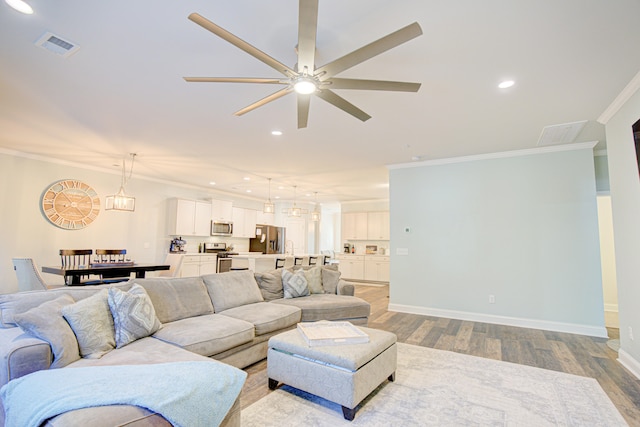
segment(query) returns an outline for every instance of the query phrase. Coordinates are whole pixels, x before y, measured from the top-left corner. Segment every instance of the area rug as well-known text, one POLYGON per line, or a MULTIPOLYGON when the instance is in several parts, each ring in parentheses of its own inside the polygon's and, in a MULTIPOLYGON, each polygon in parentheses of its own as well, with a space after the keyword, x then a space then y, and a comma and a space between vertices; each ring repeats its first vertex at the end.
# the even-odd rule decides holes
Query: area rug
POLYGON ((285 385, 243 410, 241 414, 242 427, 263 426, 354 426, 537 426, 627 426, 626 422, 595 379, 510 363, 399 343, 398 348, 398 364, 395 383, 386 381, 361 404, 353 422, 343 420, 341 406, 285 385))

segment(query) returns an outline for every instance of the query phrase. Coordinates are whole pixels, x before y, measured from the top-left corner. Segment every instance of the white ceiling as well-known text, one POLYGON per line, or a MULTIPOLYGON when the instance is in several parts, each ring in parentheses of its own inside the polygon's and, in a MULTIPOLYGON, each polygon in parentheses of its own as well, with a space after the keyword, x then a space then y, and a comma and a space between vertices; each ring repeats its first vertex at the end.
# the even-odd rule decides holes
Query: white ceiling
POLYGON ((364 123, 317 98, 312 99, 308 128, 297 130, 295 95, 289 95, 237 118, 232 113, 281 88, 267 85, 184 82, 182 76, 246 77, 282 77, 274 70, 187 19, 195 11, 291 67, 295 64, 298 3, 294 0, 229 0, 225 1, 161 0, 60 1, 28 0, 36 13, 24 16, 0 2, 0 147, 119 171, 118 163, 131 152, 138 153, 134 174, 206 187, 214 180, 219 190, 266 199, 268 177, 273 178, 272 194, 291 199, 296 184, 298 197, 317 192, 318 202, 388 198, 387 164, 407 163, 415 156, 425 160, 535 147, 544 126, 589 120, 575 142, 604 141, 604 128, 595 121, 640 69, 640 0, 320 0, 316 63, 318 67, 417 20, 425 34, 344 72, 339 77, 421 82, 420 92, 335 91, 373 117, 364 123), (80 50, 66 59, 33 45, 47 30, 80 46, 80 50), (513 78, 517 84, 509 90, 497 89, 499 81, 513 78), (283 136, 271 136, 273 129, 282 130, 283 136))

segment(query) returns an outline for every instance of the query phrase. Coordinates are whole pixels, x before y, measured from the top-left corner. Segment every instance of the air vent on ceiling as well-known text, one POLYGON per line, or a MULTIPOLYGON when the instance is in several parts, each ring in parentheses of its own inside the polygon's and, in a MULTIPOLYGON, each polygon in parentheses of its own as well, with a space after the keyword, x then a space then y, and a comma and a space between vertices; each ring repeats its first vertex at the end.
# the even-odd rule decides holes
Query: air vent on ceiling
POLYGON ((60 56, 64 57, 68 57, 77 51, 80 47, 76 44, 67 40, 65 40, 58 36, 50 32, 47 32, 35 42, 35 45, 43 48, 60 56))
POLYGON ((582 130, 586 124, 587 120, 582 121, 556 125, 553 125, 544 127, 538 141, 538 146, 552 145, 557 144, 567 144, 573 142, 578 135, 582 130))

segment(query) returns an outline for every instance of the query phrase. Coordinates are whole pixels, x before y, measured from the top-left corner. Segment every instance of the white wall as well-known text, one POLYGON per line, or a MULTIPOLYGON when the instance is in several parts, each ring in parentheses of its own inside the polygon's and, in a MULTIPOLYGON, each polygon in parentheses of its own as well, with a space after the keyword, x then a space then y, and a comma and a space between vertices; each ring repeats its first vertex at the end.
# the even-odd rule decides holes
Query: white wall
POLYGON ((601 262, 603 282, 603 290, 605 323, 606 327, 619 328, 617 284, 616 273, 615 253, 611 201, 610 195, 598 195, 597 200, 601 258, 601 262))
POLYGON ((592 145, 577 144, 572 146, 484 156, 393 167, 390 172, 391 254, 391 283, 390 308, 394 310, 595 335, 605 337, 596 201, 595 177, 592 145), (490 294, 495 297, 495 303, 489 303, 490 294), (573 151, 552 151, 569 148, 573 151), (409 255, 400 255, 404 249, 409 255))
POLYGON ((640 378, 640 312, 639 308, 640 296, 640 183, 632 130, 632 126, 640 117, 640 91, 636 90, 614 115, 606 123, 606 131, 615 245, 621 349, 619 353, 621 361, 640 378))
MULTIPOLYGON (((17 156, 0 152, 0 198, 2 205, 0 212, 0 235, 3 241, 0 245, 0 293, 17 292, 17 282, 11 261, 13 257, 31 257, 40 265, 60 265, 58 251, 62 248, 126 248, 137 262, 163 262, 169 247, 170 238, 167 234, 166 200, 171 197, 207 200, 216 197, 234 201, 238 206, 261 209, 262 203, 258 201, 235 198, 229 195, 221 195, 216 192, 136 178, 135 171, 126 188, 126 193, 136 197, 136 211, 132 213, 111 211, 104 211, 104 197, 117 191, 120 185, 119 170, 112 173, 17 156), (97 219, 83 230, 71 231, 58 228, 49 223, 41 211, 40 200, 43 191, 54 182, 66 178, 81 180, 92 186, 100 196, 102 209, 97 219)), ((196 252, 200 241, 221 241, 222 238, 208 237, 188 238, 187 250, 196 252)), ((235 244, 235 250, 248 250, 248 239, 227 239, 235 244)), ((45 279, 52 283, 63 284, 62 278, 54 275, 45 274, 45 279)))

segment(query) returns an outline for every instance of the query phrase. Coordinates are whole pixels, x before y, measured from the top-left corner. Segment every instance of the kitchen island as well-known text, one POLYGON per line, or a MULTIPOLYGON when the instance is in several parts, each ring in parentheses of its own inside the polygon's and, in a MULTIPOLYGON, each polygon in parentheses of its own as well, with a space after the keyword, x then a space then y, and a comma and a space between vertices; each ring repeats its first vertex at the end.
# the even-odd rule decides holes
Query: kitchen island
POLYGON ((232 256, 232 268, 247 268, 255 272, 264 272, 274 270, 276 265, 276 259, 285 259, 285 267, 290 267, 294 265, 294 258, 303 258, 302 265, 309 266, 309 257, 317 257, 316 265, 323 265, 325 255, 317 254, 304 254, 298 255, 282 254, 240 253, 242 254, 232 256))

